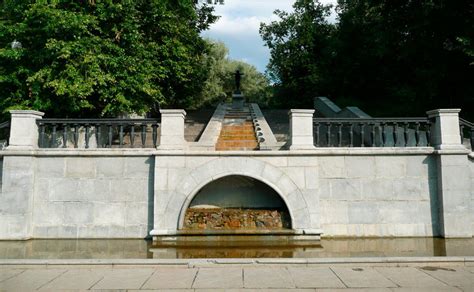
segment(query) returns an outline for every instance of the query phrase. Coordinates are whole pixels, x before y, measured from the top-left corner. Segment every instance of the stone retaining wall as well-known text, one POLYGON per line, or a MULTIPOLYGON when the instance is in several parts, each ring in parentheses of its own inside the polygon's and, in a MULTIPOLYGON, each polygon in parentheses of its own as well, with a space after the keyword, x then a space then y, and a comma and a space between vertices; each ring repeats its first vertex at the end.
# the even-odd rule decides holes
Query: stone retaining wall
POLYGON ((3 176, 3 157, 0 157, 0 193, 2 192, 2 188, 3 176))
POLYGON ((471 184, 470 188, 471 192, 471 204, 470 209, 472 212, 472 233, 474 237, 474 152, 472 152, 469 159, 469 163, 471 172, 471 184))
POLYGON ((83 152, 59 151, 54 155, 47 150, 31 155, 6 155, 0 161, 3 174, 2 189, 0 196, 0 239, 55 238, 143 238, 147 236, 173 235, 184 226, 186 210, 202 188, 223 177, 242 176, 258 180, 273 189, 288 209, 292 227, 297 234, 322 234, 327 237, 348 236, 431 236, 444 235, 447 230, 461 230, 463 236, 472 236, 474 232, 474 160, 466 155, 439 155, 432 150, 348 149, 340 150, 257 152, 230 152, 223 155, 218 152, 147 152, 140 150, 83 152), (440 186, 450 193, 440 200, 440 186), (456 223, 457 228, 443 226, 442 222, 456 223))
POLYGON ((38 157, 35 164, 36 176, 34 188, 34 200, 31 235, 35 238, 143 238, 147 236, 152 227, 153 209, 153 177, 154 161, 153 157, 38 157))
POLYGON ((317 185, 320 199, 321 217, 321 224, 325 234, 332 236, 435 236, 439 235, 437 200, 436 162, 434 157, 426 155, 413 155, 411 156, 363 156, 321 157, 317 159, 319 167, 317 185))

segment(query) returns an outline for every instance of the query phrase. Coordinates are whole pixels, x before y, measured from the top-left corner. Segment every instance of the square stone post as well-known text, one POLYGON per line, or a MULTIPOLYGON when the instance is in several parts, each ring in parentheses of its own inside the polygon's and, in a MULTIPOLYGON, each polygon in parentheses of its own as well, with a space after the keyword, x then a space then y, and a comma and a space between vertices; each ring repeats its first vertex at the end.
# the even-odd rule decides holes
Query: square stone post
POLYGON ((431 129, 431 143, 437 150, 437 169, 438 191, 439 221, 440 235, 446 238, 459 238, 472 237, 472 218, 471 196, 470 192, 471 182, 469 163, 468 156, 469 151, 461 144, 459 120, 459 109, 439 109, 427 112, 429 117, 434 120, 431 129))
POLYGON ((431 143, 436 149, 443 150, 454 150, 465 149, 461 142, 460 128, 459 119, 459 115, 460 109, 439 109, 433 110, 427 112, 429 118, 435 120, 431 127, 431 143))
MULTIPOLYGON (((35 157, 31 155, 26 154, 23 156, 4 156, 3 161, 3 174, 2 189, 0 193, 0 239, 11 239, 18 240, 31 238, 31 221, 33 206, 34 189, 35 167, 35 157)), ((38 148, 38 127, 36 123, 36 119, 41 119, 44 113, 30 110, 14 110, 9 112, 11 113, 11 120, 10 137, 8 150, 33 150, 38 148)))
POLYGON ((315 149, 314 143, 313 132, 313 118, 314 110, 304 109, 291 109, 289 112, 290 126, 290 130, 289 137, 290 141, 289 150, 310 150, 315 149))
POLYGON ((169 109, 165 110, 160 110, 161 116, 161 135, 160 144, 158 149, 167 150, 182 150, 186 149, 186 142, 184 137, 185 121, 186 112, 181 109, 169 109))
POLYGON ((43 113, 38 111, 28 110, 10 110, 11 116, 11 125, 10 132, 9 145, 8 149, 13 150, 17 149, 22 150, 30 150, 38 148, 38 140, 39 134, 38 127, 36 123, 36 119, 42 119, 43 113))

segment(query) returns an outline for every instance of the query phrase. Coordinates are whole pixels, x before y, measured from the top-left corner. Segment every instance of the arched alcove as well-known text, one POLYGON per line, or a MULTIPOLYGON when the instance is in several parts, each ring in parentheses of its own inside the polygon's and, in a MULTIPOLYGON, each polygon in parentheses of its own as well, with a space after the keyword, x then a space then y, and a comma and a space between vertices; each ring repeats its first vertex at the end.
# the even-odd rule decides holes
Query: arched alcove
POLYGON ((276 230, 291 229, 291 221, 289 211, 284 201, 276 191, 266 184, 256 179, 247 176, 237 175, 229 175, 213 181, 201 188, 193 198, 185 214, 183 228, 185 230, 210 230, 215 231, 244 230, 248 231, 255 230, 276 230))

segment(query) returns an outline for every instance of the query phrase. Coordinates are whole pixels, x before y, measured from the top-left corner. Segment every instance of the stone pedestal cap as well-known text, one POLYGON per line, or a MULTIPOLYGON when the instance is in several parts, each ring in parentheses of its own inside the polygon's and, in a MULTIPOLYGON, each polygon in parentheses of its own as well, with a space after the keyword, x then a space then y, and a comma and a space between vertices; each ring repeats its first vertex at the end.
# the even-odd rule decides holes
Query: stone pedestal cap
POLYGON ((461 144, 461 140, 459 120, 459 115, 460 109, 437 109, 426 112, 429 118, 435 119, 435 123, 432 124, 431 143, 435 148, 442 150, 465 150, 464 146, 461 144))
POLYGON ((38 128, 36 124, 36 120, 40 119, 44 116, 43 112, 32 110, 10 110, 11 118, 11 125, 10 130, 9 149, 34 149, 38 148, 38 128))

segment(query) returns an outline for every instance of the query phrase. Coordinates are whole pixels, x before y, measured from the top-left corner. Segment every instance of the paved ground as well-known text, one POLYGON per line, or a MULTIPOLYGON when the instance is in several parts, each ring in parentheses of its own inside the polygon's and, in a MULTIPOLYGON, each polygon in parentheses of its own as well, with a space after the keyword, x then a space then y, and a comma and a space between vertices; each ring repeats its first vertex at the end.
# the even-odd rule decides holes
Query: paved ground
POLYGON ((54 265, 48 266, 0 265, 0 291, 29 291, 33 290, 48 291, 71 290, 130 290, 187 291, 294 291, 468 291, 474 291, 474 266, 454 265, 447 263, 431 263, 426 266, 411 266, 397 267, 392 265, 350 264, 321 265, 301 264, 286 264, 264 265, 260 264, 240 265, 165 265, 121 265, 113 267, 109 265, 86 265, 76 266, 54 265))

